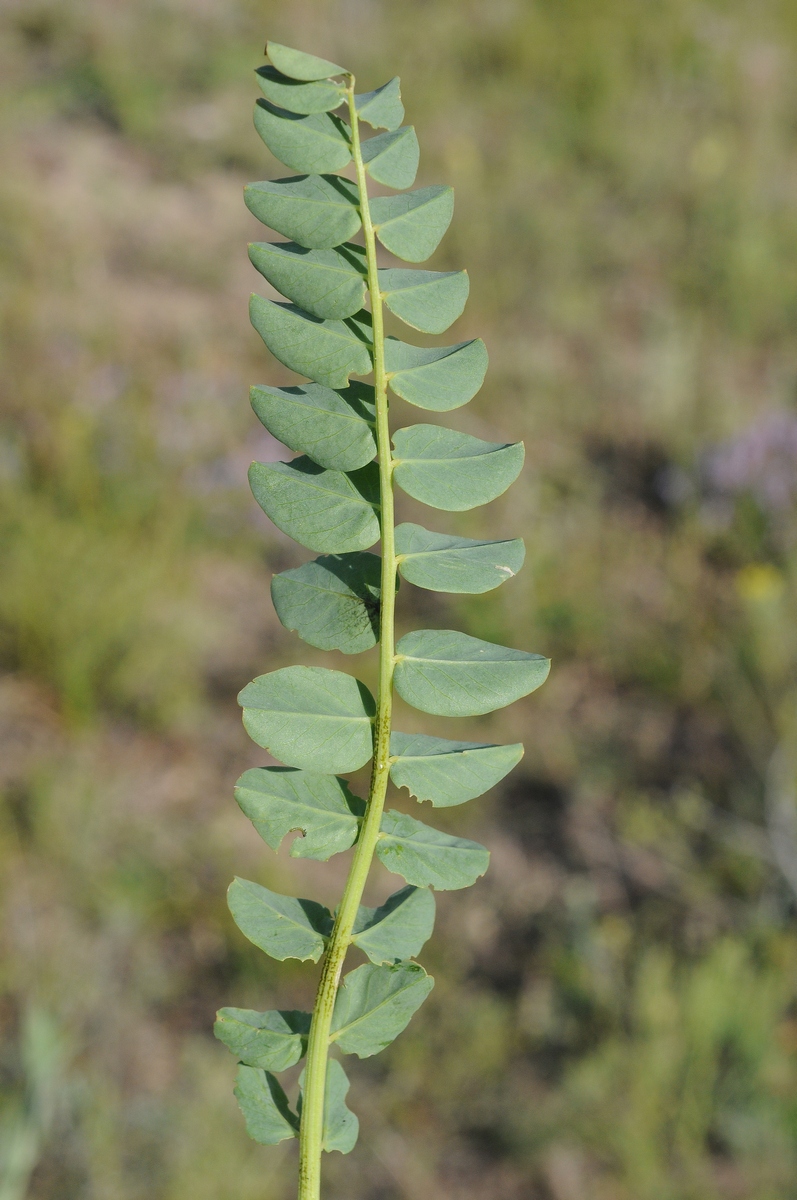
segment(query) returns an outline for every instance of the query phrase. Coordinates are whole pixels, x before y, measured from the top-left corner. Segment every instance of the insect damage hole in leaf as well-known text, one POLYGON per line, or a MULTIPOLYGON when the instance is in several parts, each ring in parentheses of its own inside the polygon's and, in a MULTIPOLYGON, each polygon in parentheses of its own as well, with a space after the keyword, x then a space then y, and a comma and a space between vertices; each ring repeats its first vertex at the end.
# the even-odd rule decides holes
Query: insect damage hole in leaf
POLYGON ((385 311, 424 334, 440 335, 462 315, 470 289, 466 271, 416 269, 436 250, 454 215, 453 189, 434 183, 413 189, 420 159, 416 129, 405 125, 399 78, 359 91, 353 72, 326 58, 269 41, 267 62, 255 72, 262 96, 255 104, 255 124, 265 144, 293 174, 246 185, 245 204, 277 237, 251 243, 250 262, 284 300, 252 295, 251 322, 274 358, 299 378, 252 387, 251 404, 261 423, 298 458, 252 465, 248 475, 255 500, 276 527, 318 557, 274 575, 270 592, 281 623, 313 648, 373 656, 376 695, 350 673, 317 666, 281 666, 257 676, 239 695, 245 729, 277 762, 245 770, 235 787, 238 804, 273 852, 293 833, 291 855, 324 861, 349 851, 348 877, 336 910, 237 878, 229 890, 229 910, 244 937, 274 959, 322 963, 313 1013, 228 1007, 219 1012, 215 1033, 240 1060, 236 1092, 250 1136, 265 1145, 299 1137, 299 1200, 321 1200, 323 1153, 352 1151, 360 1125, 348 1102, 350 1082, 334 1052, 366 1057, 379 1052, 401 1032, 434 986, 417 958, 433 931, 436 891, 471 886, 488 869, 489 851, 478 843, 434 828, 405 813, 384 810, 388 781, 437 807, 453 807, 481 795, 503 779, 523 755, 523 745, 457 741, 393 730, 393 689, 420 712, 454 717, 492 712, 536 690, 550 668, 543 655, 490 643, 454 630, 414 630, 396 643, 397 582, 431 591, 475 595, 496 589, 521 570, 526 549, 520 538, 467 539, 395 521, 394 486, 430 506, 457 513, 491 501, 512 484, 524 464, 522 443, 487 441, 425 422, 390 431, 389 393, 430 412, 447 412, 466 404, 481 388, 489 360, 481 338, 426 348, 385 335, 385 311), (406 882, 375 909, 361 903, 374 858, 406 882), (275 1075, 304 1061, 294 1106, 275 1075), (358 796, 343 776, 371 762, 368 796, 358 796), (380 266, 378 244, 412 267, 380 266), (370 960, 347 973, 342 969, 351 948, 370 960), (373 196, 373 182, 395 194, 373 196))

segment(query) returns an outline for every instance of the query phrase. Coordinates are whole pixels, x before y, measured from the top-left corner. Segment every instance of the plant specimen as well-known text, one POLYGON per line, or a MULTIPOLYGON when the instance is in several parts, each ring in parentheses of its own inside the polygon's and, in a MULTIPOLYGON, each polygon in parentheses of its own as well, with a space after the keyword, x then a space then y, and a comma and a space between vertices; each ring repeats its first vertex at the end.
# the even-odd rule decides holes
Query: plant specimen
POLYGON ((215 1033, 240 1059, 236 1093, 251 1137, 265 1145, 299 1137, 299 1200, 319 1200, 322 1151, 351 1151, 359 1123, 345 1102, 350 1082, 332 1049, 366 1058, 382 1050, 403 1030, 434 984, 414 960, 433 930, 433 891, 466 888, 486 871, 489 852, 480 844, 439 831, 408 815, 384 809, 388 780, 438 807, 454 806, 485 793, 518 763, 523 746, 462 743, 392 729, 392 690, 423 713, 455 717, 492 712, 535 690, 548 676, 548 659, 448 630, 418 630, 395 641, 396 578, 432 591, 476 594, 493 589, 518 572, 524 557, 523 540, 473 541, 394 521, 394 485, 430 507, 459 512, 494 500, 517 478, 523 464, 523 444, 494 443, 424 422, 389 432, 388 390, 421 409, 444 413, 466 404, 482 386, 488 355, 480 338, 445 347, 417 347, 384 333, 384 308, 423 334, 441 334, 462 314, 469 288, 467 274, 378 266, 377 241, 397 259, 418 264, 434 253, 452 218, 453 190, 441 185, 412 190, 420 156, 415 130, 404 126, 398 77, 371 92, 356 94, 354 75, 333 63, 269 42, 255 112, 255 127, 272 153, 298 175, 249 185, 244 195, 251 213, 289 241, 254 243, 250 261, 287 302, 251 297, 251 320, 274 357, 308 381, 289 387, 256 386, 251 395, 254 411, 267 430, 300 456, 284 463, 253 463, 249 479, 255 499, 278 528, 320 557, 273 579, 272 596, 280 621, 314 647, 354 654, 379 646, 377 697, 347 672, 295 665, 256 678, 239 695, 245 727, 253 740, 285 765, 247 770, 236 785, 237 802, 272 850, 298 829, 290 854, 322 860, 355 846, 350 872, 337 911, 236 878, 228 899, 234 921, 249 940, 275 959, 324 960, 313 1013, 222 1009, 215 1033), (406 883, 375 910, 360 904, 374 855, 406 883), (295 1109, 275 1076, 305 1057, 295 1109), (352 794, 344 777, 373 760, 367 801, 352 794), (341 978, 346 955, 353 945, 369 960, 341 978), (369 196, 368 178, 399 194, 369 196), (382 132, 361 140, 362 123, 382 132), (353 165, 354 180, 336 173, 353 165), (373 374, 373 384, 349 380, 373 374), (381 557, 368 550, 380 540, 381 557))

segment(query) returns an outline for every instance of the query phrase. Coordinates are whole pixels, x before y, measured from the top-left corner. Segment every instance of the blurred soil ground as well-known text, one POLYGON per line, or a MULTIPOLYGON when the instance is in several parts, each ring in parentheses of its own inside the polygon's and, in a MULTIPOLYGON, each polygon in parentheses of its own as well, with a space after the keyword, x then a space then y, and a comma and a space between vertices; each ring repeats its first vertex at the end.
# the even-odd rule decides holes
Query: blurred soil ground
MULTIPOLYGON (((498 592, 462 601, 401 589, 402 626, 449 625, 553 656, 551 681, 530 699, 481 722, 477 737, 526 743, 525 761, 503 788, 436 822, 487 842, 492 870, 474 890, 440 896, 438 927, 424 957, 438 986, 410 1028, 383 1057, 354 1065, 352 1100, 363 1126, 356 1152, 327 1161, 329 1197, 383 1200, 793 1200, 797 1193, 797 124, 797 8, 786 0, 293 0, 4 0, 0 6, 0 308, 4 363, 0 394, 0 855, 3 883, 0 984, 0 1200, 283 1200, 294 1193, 295 1147, 267 1150, 248 1141, 232 1095, 233 1062, 210 1033, 217 1006, 304 1007, 312 1003, 313 969, 270 963, 234 929, 223 898, 232 873, 334 903, 347 867, 272 856, 231 801, 236 775, 263 758, 242 732, 234 695, 254 675, 300 658, 373 676, 373 661, 320 655, 280 628, 267 597, 270 575, 306 556, 265 521, 246 490, 247 462, 282 453, 248 411, 249 383, 289 381, 247 325, 246 295, 259 284, 244 249, 260 230, 240 201, 243 183, 281 173, 250 125, 265 36, 350 64, 369 89, 397 73, 423 149, 419 184, 454 183, 455 221, 432 266, 469 268, 472 297, 450 340, 483 335, 493 363, 481 395, 449 423, 482 436, 526 440, 523 480, 485 511, 441 518, 447 531, 526 537, 527 568, 498 592)), ((374 900, 393 888, 384 871, 371 884, 374 900)), ((438 727, 405 709, 404 728, 438 727)), ((405 499, 400 519, 424 519, 405 499)))

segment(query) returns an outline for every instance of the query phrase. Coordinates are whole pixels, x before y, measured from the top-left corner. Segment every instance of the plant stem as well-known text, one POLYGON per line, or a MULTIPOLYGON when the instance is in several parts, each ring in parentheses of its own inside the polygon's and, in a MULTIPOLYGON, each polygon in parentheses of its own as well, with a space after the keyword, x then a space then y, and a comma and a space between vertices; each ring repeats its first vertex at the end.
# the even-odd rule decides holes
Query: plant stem
POLYGON ((370 215, 365 169, 362 157, 354 95, 354 76, 350 76, 347 92, 352 138, 352 151, 356 172, 367 261, 372 320, 377 443, 381 499, 381 538, 382 556, 379 676, 373 764, 367 807, 350 871, 325 956, 314 1009, 307 1054, 299 1144, 299 1200, 320 1200, 321 1164, 325 1089, 331 1021, 339 980, 379 834, 388 780, 394 659, 394 620, 396 577, 392 475, 393 468, 388 417, 387 383, 385 373, 383 311, 378 278, 375 234, 370 215))

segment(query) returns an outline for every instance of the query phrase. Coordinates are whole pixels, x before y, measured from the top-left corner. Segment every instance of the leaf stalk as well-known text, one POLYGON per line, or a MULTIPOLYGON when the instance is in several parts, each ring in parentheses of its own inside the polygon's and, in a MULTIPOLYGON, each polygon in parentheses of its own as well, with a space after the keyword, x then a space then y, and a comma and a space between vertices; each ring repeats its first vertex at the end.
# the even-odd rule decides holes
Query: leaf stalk
POLYGON ((376 411, 376 429, 381 501, 381 547, 382 551, 379 670, 376 719, 374 730, 374 754, 367 806, 351 868, 325 954, 314 1008, 308 1045, 299 1141, 299 1200, 320 1200, 325 1091, 332 1016, 341 973, 379 835, 387 787, 390 759, 393 677, 395 661, 395 611, 396 569, 394 505, 392 477, 394 465, 391 452, 385 361, 383 306, 379 284, 375 231, 370 212, 365 167, 362 156, 354 92, 355 78, 350 74, 346 91, 354 162, 365 245, 373 332, 373 365, 376 411))

